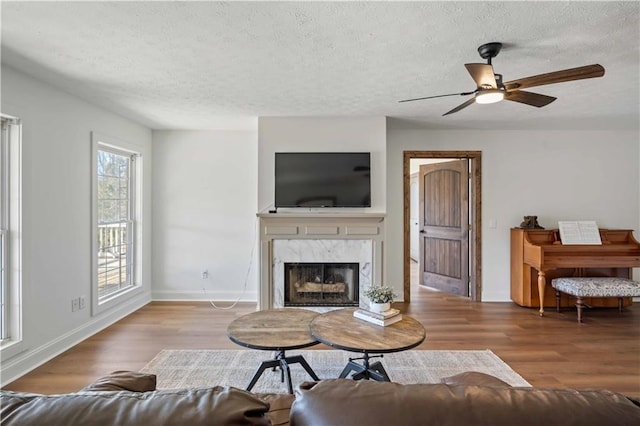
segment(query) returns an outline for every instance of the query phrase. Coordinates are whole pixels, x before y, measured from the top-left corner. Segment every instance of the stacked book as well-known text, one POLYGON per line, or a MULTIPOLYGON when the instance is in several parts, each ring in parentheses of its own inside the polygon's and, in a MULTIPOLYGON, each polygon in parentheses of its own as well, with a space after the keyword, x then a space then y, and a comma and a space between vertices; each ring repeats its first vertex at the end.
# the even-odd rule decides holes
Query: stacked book
POLYGON ((380 326, 387 326, 395 323, 402 320, 402 315, 398 309, 392 308, 380 313, 372 312, 367 310, 361 309, 354 311, 353 316, 357 318, 361 319, 380 326))

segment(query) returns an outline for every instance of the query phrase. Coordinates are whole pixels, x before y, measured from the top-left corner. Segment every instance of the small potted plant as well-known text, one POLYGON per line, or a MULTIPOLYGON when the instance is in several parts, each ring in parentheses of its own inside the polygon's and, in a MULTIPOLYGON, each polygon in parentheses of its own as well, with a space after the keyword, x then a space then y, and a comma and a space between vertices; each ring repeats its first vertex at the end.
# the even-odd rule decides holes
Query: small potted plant
POLYGON ((370 310, 374 312, 383 312, 390 309, 390 303, 392 303, 394 299, 395 295, 393 288, 386 286, 371 286, 364 290, 365 297, 369 298, 370 304, 370 310))

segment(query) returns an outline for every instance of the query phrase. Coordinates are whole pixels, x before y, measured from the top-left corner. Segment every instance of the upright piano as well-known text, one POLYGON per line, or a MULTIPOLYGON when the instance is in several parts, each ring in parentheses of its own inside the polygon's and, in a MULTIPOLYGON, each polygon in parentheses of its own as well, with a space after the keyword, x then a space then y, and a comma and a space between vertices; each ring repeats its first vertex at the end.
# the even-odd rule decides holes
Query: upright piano
MULTIPOLYGON (((632 267, 640 267, 640 243, 634 238, 632 230, 599 229, 602 245, 562 245, 558 229, 531 229, 511 228, 511 299, 520 306, 539 307, 540 316, 544 315, 544 307, 555 306, 555 291, 551 286, 551 280, 560 277, 610 277, 631 278, 632 267)), ((585 298, 585 304, 598 307, 617 307, 617 298, 585 298)), ((561 306, 573 306, 574 300, 564 299, 561 306)), ((625 298, 622 306, 629 306, 632 302, 632 298, 625 298)))

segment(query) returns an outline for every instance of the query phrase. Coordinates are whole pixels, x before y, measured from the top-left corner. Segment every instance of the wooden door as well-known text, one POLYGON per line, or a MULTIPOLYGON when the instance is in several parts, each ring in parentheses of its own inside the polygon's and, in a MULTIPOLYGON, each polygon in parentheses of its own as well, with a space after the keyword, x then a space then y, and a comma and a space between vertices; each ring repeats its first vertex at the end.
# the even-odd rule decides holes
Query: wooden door
POLYGON ((420 284, 457 295, 469 297, 469 159, 464 159, 432 164, 420 165, 419 193, 420 215, 420 284))

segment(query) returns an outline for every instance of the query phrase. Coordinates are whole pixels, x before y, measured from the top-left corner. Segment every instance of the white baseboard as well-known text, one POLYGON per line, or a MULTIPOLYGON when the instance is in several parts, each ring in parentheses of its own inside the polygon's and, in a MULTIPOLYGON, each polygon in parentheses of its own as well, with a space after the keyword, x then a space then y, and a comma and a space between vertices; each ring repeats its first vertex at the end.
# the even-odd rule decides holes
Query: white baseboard
POLYGON ((488 294, 484 292, 483 291, 482 298, 482 302, 511 302, 513 301, 509 298, 511 297, 506 297, 502 294, 488 294))
POLYGON ((19 378, 65 351, 144 306, 151 301, 149 293, 144 293, 98 317, 94 317, 88 322, 76 328, 41 346, 31 349, 27 349, 6 361, 3 361, 0 367, 1 387, 19 378))
POLYGON ((155 301, 209 301, 213 300, 217 302, 233 302, 237 301, 244 302, 257 302, 257 291, 245 292, 213 292, 193 291, 160 291, 152 291, 151 298, 155 301))

